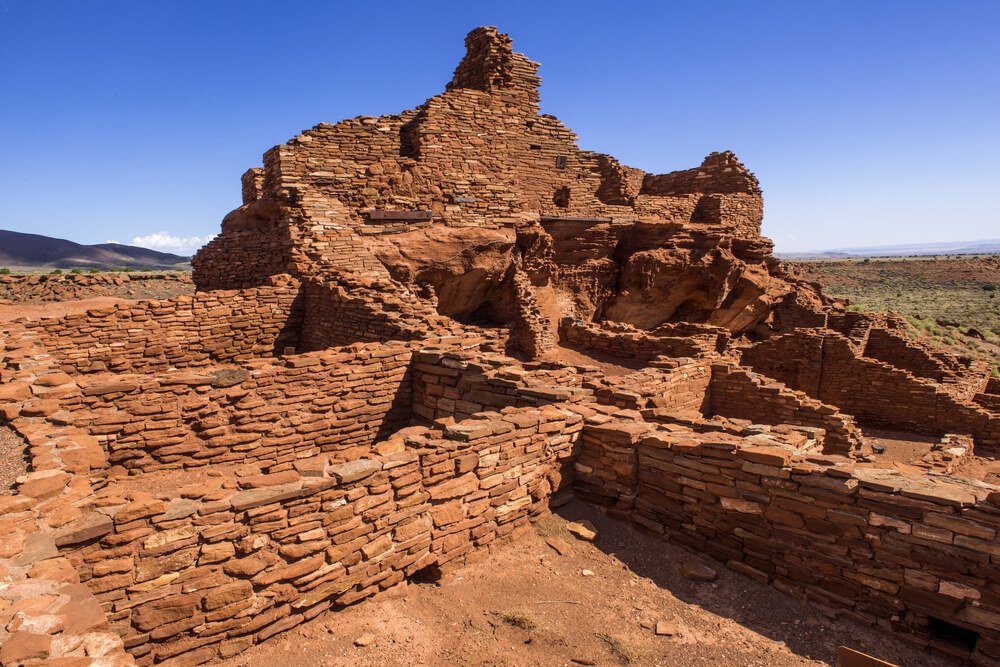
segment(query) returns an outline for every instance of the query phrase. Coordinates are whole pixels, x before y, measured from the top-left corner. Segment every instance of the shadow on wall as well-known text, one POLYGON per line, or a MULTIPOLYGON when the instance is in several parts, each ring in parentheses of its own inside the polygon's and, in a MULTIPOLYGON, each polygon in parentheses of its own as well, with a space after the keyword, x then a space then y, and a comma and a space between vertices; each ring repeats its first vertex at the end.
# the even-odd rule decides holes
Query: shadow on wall
POLYGON ((305 317, 306 300, 305 285, 300 283, 297 292, 291 303, 286 321, 279 331, 274 342, 273 355, 278 356, 299 351, 305 317))
POLYGON ((413 415, 413 387, 412 383, 413 373, 412 362, 408 367, 401 381, 397 386, 387 410, 374 436, 374 443, 378 443, 387 439, 402 428, 418 424, 413 415))

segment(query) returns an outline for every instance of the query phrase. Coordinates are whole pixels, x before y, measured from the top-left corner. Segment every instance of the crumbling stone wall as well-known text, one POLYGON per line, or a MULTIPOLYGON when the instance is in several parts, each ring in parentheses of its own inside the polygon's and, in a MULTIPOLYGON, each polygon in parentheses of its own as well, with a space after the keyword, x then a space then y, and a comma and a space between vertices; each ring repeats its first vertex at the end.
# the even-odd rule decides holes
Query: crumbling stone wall
POLYGON ((973 398, 974 402, 995 413, 1000 414, 1000 378, 993 377, 989 379, 985 388, 982 392, 975 394, 973 398))
POLYGON ((367 454, 373 444, 409 423, 411 396, 409 368, 412 351, 404 345, 388 346, 360 345, 350 348, 311 353, 278 360, 256 360, 239 369, 216 368, 195 373, 182 371, 146 376, 121 376, 112 384, 103 375, 82 380, 78 405, 63 404, 73 412, 75 424, 99 439, 108 452, 110 463, 138 472, 232 463, 255 462, 277 470, 289 469, 297 459, 325 452, 335 461, 353 460, 367 454))
POLYGON ((300 339, 300 348, 305 351, 322 349, 359 342, 378 342, 421 339, 448 329, 450 321, 436 314, 433 308, 424 304, 412 295, 395 293, 390 281, 367 283, 345 280, 335 283, 322 284, 311 282, 304 285, 305 312, 300 339))
POLYGON ((734 570, 821 605, 843 610, 859 621, 904 631, 914 641, 925 646, 934 641, 930 628, 931 618, 954 623, 978 633, 974 652, 963 655, 986 665, 1000 659, 1000 610, 992 593, 996 571, 989 554, 997 549, 1000 509, 994 487, 966 480, 930 478, 856 467, 840 456, 796 456, 794 449, 776 442, 769 446, 748 445, 743 439, 723 434, 673 433, 628 421, 584 427, 575 487, 578 493, 649 531, 712 556, 734 570))
POLYGON ((957 394, 967 398, 983 389, 988 377, 986 362, 975 362, 970 358, 934 350, 916 341, 909 340, 903 334, 879 328, 873 328, 868 335, 864 350, 864 356, 879 360, 901 369, 909 371, 915 376, 931 379, 944 384, 955 390, 957 394))
POLYGON ((657 335, 658 332, 644 332, 624 324, 612 323, 591 324, 565 317, 560 323, 559 332, 561 340, 566 346, 622 358, 647 362, 660 356, 675 357, 693 357, 716 353, 725 345, 725 339, 720 340, 720 332, 708 333, 698 332, 685 335, 657 335))
POLYGON ((583 423, 579 416, 553 407, 496 412, 436 430, 421 429, 383 446, 381 455, 332 466, 318 460, 301 464, 305 477, 294 470, 239 478, 243 490, 221 494, 190 489, 170 503, 137 491, 117 496, 113 486, 95 499, 97 512, 111 517, 113 524, 98 540, 63 550, 100 601, 110 608, 109 621, 125 631, 125 643, 141 665, 182 655, 191 662, 227 657, 333 607, 351 604, 395 586, 423 569, 447 570, 480 556, 498 541, 511 538, 544 513, 549 499, 569 482, 568 462, 583 423))
POLYGON ((124 296, 128 289, 133 288, 137 290, 163 292, 165 297, 171 297, 181 293, 194 291, 190 273, 179 271, 175 272, 146 272, 136 273, 118 272, 108 273, 0 275, 0 299, 14 302, 37 301, 59 301, 106 296, 124 296))
POLYGON ((464 419, 481 412, 500 410, 504 408, 534 406, 591 400, 591 392, 580 387, 583 378, 570 368, 557 367, 548 372, 529 372, 523 367, 517 368, 508 357, 492 356, 425 348, 416 352, 413 359, 413 395, 412 416, 417 423, 429 424, 439 419, 464 419))
POLYGON ((712 379, 710 387, 711 410, 714 414, 750 420, 754 423, 777 425, 790 424, 822 428, 825 432, 823 451, 829 454, 850 455, 860 450, 862 443, 861 434, 852 417, 842 413, 834 406, 826 405, 799 392, 744 369, 725 363, 717 363, 712 366, 712 379))
POLYGON ((276 279, 274 285, 241 292, 231 291, 201 292, 172 299, 90 309, 85 313, 26 323, 21 337, 34 336, 66 371, 75 373, 126 372, 157 372, 172 367, 182 368, 208 365, 214 362, 243 361, 259 356, 269 356, 296 344, 302 316, 298 281, 276 279))
POLYGON ((776 337, 743 351, 742 363, 757 371, 823 402, 833 405, 867 423, 904 429, 914 432, 940 436, 946 433, 964 433, 973 435, 978 445, 995 448, 1000 442, 1000 415, 991 413, 972 402, 961 400, 938 384, 882 362, 860 356, 859 348, 848 338, 836 332, 799 329, 793 333, 776 337))
POLYGON ((693 358, 677 358, 661 358, 653 361, 648 367, 633 373, 619 376, 588 378, 583 382, 583 387, 592 390, 597 402, 625 409, 651 409, 656 416, 697 413, 705 414, 710 406, 709 389, 712 375, 711 368, 713 357, 693 358))

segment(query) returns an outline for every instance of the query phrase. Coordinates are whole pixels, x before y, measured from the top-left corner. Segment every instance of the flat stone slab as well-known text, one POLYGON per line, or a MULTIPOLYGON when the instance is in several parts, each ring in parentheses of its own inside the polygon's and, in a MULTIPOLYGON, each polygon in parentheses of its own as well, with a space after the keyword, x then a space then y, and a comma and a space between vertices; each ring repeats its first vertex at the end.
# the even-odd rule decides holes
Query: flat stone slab
POLYGON ((378 461, 369 459, 360 459, 357 460, 333 466, 328 469, 328 473, 337 480, 338 483, 343 484, 354 482, 369 477, 382 469, 382 463, 378 461))
POLYGON ((53 558, 58 556, 58 550, 55 542, 50 534, 41 532, 29 533, 25 538, 25 543, 21 554, 15 562, 20 566, 28 566, 45 559, 53 558))
POLYGON ((55 545, 62 546, 77 544, 104 536, 113 530, 113 519, 105 514, 97 512, 90 512, 60 529, 55 536, 55 545))
POLYGON ((235 511, 241 511, 268 504, 298 497, 302 491, 301 482, 288 485, 249 490, 236 493, 228 500, 235 511))

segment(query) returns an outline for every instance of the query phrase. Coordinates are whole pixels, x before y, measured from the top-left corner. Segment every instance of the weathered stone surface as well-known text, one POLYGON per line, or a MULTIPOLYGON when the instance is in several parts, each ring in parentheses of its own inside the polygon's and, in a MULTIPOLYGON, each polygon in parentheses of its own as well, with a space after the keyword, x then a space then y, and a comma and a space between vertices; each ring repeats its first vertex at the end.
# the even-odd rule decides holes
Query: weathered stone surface
POLYGON ((693 559, 687 559, 681 563, 681 569, 684 575, 690 579, 701 581, 712 581, 716 579, 718 575, 715 570, 699 560, 693 559))
POLYGON ((381 470, 382 466, 380 462, 373 459, 360 459, 358 460, 333 466, 328 468, 328 474, 336 479, 338 483, 345 484, 359 481, 368 477, 381 470))

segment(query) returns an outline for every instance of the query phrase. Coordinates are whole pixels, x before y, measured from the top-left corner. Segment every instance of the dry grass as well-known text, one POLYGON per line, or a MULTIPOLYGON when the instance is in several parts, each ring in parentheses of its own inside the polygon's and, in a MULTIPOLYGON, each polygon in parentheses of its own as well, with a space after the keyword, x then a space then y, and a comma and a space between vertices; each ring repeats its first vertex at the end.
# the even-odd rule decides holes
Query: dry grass
POLYGON ((643 657, 643 649, 639 646, 605 634, 598 634, 598 638, 605 642, 611 651, 622 663, 627 665, 638 662, 643 657))
POLYGON ((509 625, 528 631, 533 631, 538 627, 539 623, 538 619, 532 614, 528 612, 518 611, 495 611, 494 614, 498 619, 509 625))
POLYGON ((537 533, 543 537, 558 537, 566 539, 573 538, 566 526, 566 521, 560 517, 554 515, 550 515, 538 521, 535 525, 537 533))

